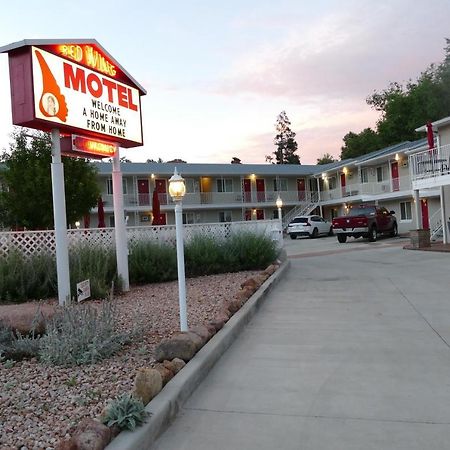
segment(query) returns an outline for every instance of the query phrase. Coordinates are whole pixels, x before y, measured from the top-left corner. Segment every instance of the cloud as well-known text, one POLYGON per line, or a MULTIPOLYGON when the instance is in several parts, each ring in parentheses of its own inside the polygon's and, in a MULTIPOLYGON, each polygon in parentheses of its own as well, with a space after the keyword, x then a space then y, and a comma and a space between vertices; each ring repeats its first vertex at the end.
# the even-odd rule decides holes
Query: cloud
POLYGON ((315 98, 337 99, 344 96, 362 101, 375 90, 383 89, 392 81, 405 81, 410 78, 414 78, 431 63, 442 60, 446 23, 450 20, 450 11, 446 2, 438 0, 430 4, 411 7, 410 3, 404 0, 374 3, 367 0, 362 2, 348 1, 339 5, 341 9, 318 18, 308 24, 300 22, 297 27, 289 26, 287 33, 272 44, 242 52, 226 75, 215 88, 216 93, 228 95, 247 94, 265 96, 280 96, 295 101, 310 101, 315 98))

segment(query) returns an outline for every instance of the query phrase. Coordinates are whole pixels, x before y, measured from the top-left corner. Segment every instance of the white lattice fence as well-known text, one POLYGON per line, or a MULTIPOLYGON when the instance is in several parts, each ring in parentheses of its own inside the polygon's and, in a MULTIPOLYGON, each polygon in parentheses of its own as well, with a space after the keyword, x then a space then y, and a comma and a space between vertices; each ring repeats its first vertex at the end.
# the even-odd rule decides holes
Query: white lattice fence
MULTIPOLYGON (((55 255, 55 239, 53 230, 47 231, 36 231, 4 232, 0 233, 0 257, 5 257, 13 251, 19 251, 28 257, 39 252, 49 252, 55 255)), ((266 220, 264 221, 256 221, 221 223, 183 225, 184 237, 186 242, 198 235, 205 235, 216 240, 228 239, 233 233, 244 231, 252 231, 272 236, 273 230, 279 226, 278 220, 266 220)), ((67 232, 69 249, 81 244, 109 248, 115 246, 115 230, 111 228, 101 228, 97 229, 71 229, 67 232)), ((128 246, 132 246, 135 243, 149 240, 164 243, 176 244, 176 232, 174 224, 165 226, 127 227, 128 246)))

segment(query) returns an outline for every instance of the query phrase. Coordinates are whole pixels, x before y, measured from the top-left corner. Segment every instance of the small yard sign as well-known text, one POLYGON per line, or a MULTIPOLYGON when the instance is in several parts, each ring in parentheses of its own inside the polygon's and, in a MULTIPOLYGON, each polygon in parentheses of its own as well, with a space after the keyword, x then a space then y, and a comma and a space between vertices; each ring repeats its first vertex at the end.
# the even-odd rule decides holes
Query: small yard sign
POLYGON ((79 283, 77 283, 77 301, 80 302, 90 297, 91 294, 90 289, 90 281, 89 279, 83 281, 79 283))

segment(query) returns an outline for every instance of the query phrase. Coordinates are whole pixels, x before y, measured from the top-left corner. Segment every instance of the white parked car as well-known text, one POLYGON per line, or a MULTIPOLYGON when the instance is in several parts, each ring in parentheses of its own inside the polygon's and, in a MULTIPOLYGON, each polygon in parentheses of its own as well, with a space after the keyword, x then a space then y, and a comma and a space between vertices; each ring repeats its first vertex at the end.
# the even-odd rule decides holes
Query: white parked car
POLYGON ((308 236, 311 238, 315 238, 321 235, 332 235, 333 233, 332 224, 326 220, 322 217, 317 215, 311 215, 307 216, 297 216, 289 223, 287 231, 291 238, 291 239, 295 239, 299 236, 308 236))

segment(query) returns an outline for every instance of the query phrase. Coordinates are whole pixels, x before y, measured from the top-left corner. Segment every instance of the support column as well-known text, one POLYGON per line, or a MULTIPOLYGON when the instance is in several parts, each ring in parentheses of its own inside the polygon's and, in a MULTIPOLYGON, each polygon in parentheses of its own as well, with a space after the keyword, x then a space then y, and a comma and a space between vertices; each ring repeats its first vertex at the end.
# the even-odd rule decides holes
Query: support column
POLYGON ((68 250, 67 227, 65 200, 64 175, 63 165, 61 159, 60 136, 59 129, 52 129, 51 135, 52 141, 52 157, 51 170, 52 186, 53 206, 55 235, 58 297, 60 307, 70 302, 70 283, 69 260, 68 250))
POLYGON ((440 186, 440 199, 441 213, 441 217, 443 236, 443 243, 446 244, 448 243, 448 230, 446 218, 445 203, 445 199, 444 186, 440 186))
POLYGON ((320 189, 320 179, 318 178, 316 178, 317 184, 318 198, 319 206, 320 216, 324 217, 323 216, 323 210, 321 202, 320 189))
POLYGON ((422 218, 420 205, 419 190, 416 189, 413 191, 414 201, 415 221, 416 225, 416 229, 421 229, 422 227, 422 218))
POLYGON ((123 194, 122 175, 120 165, 120 157, 119 150, 118 148, 113 159, 113 170, 112 174, 113 194, 115 233, 117 270, 122 282, 122 288, 125 292, 130 290, 129 285, 128 251, 127 240, 127 235, 125 223, 123 201, 123 194))

